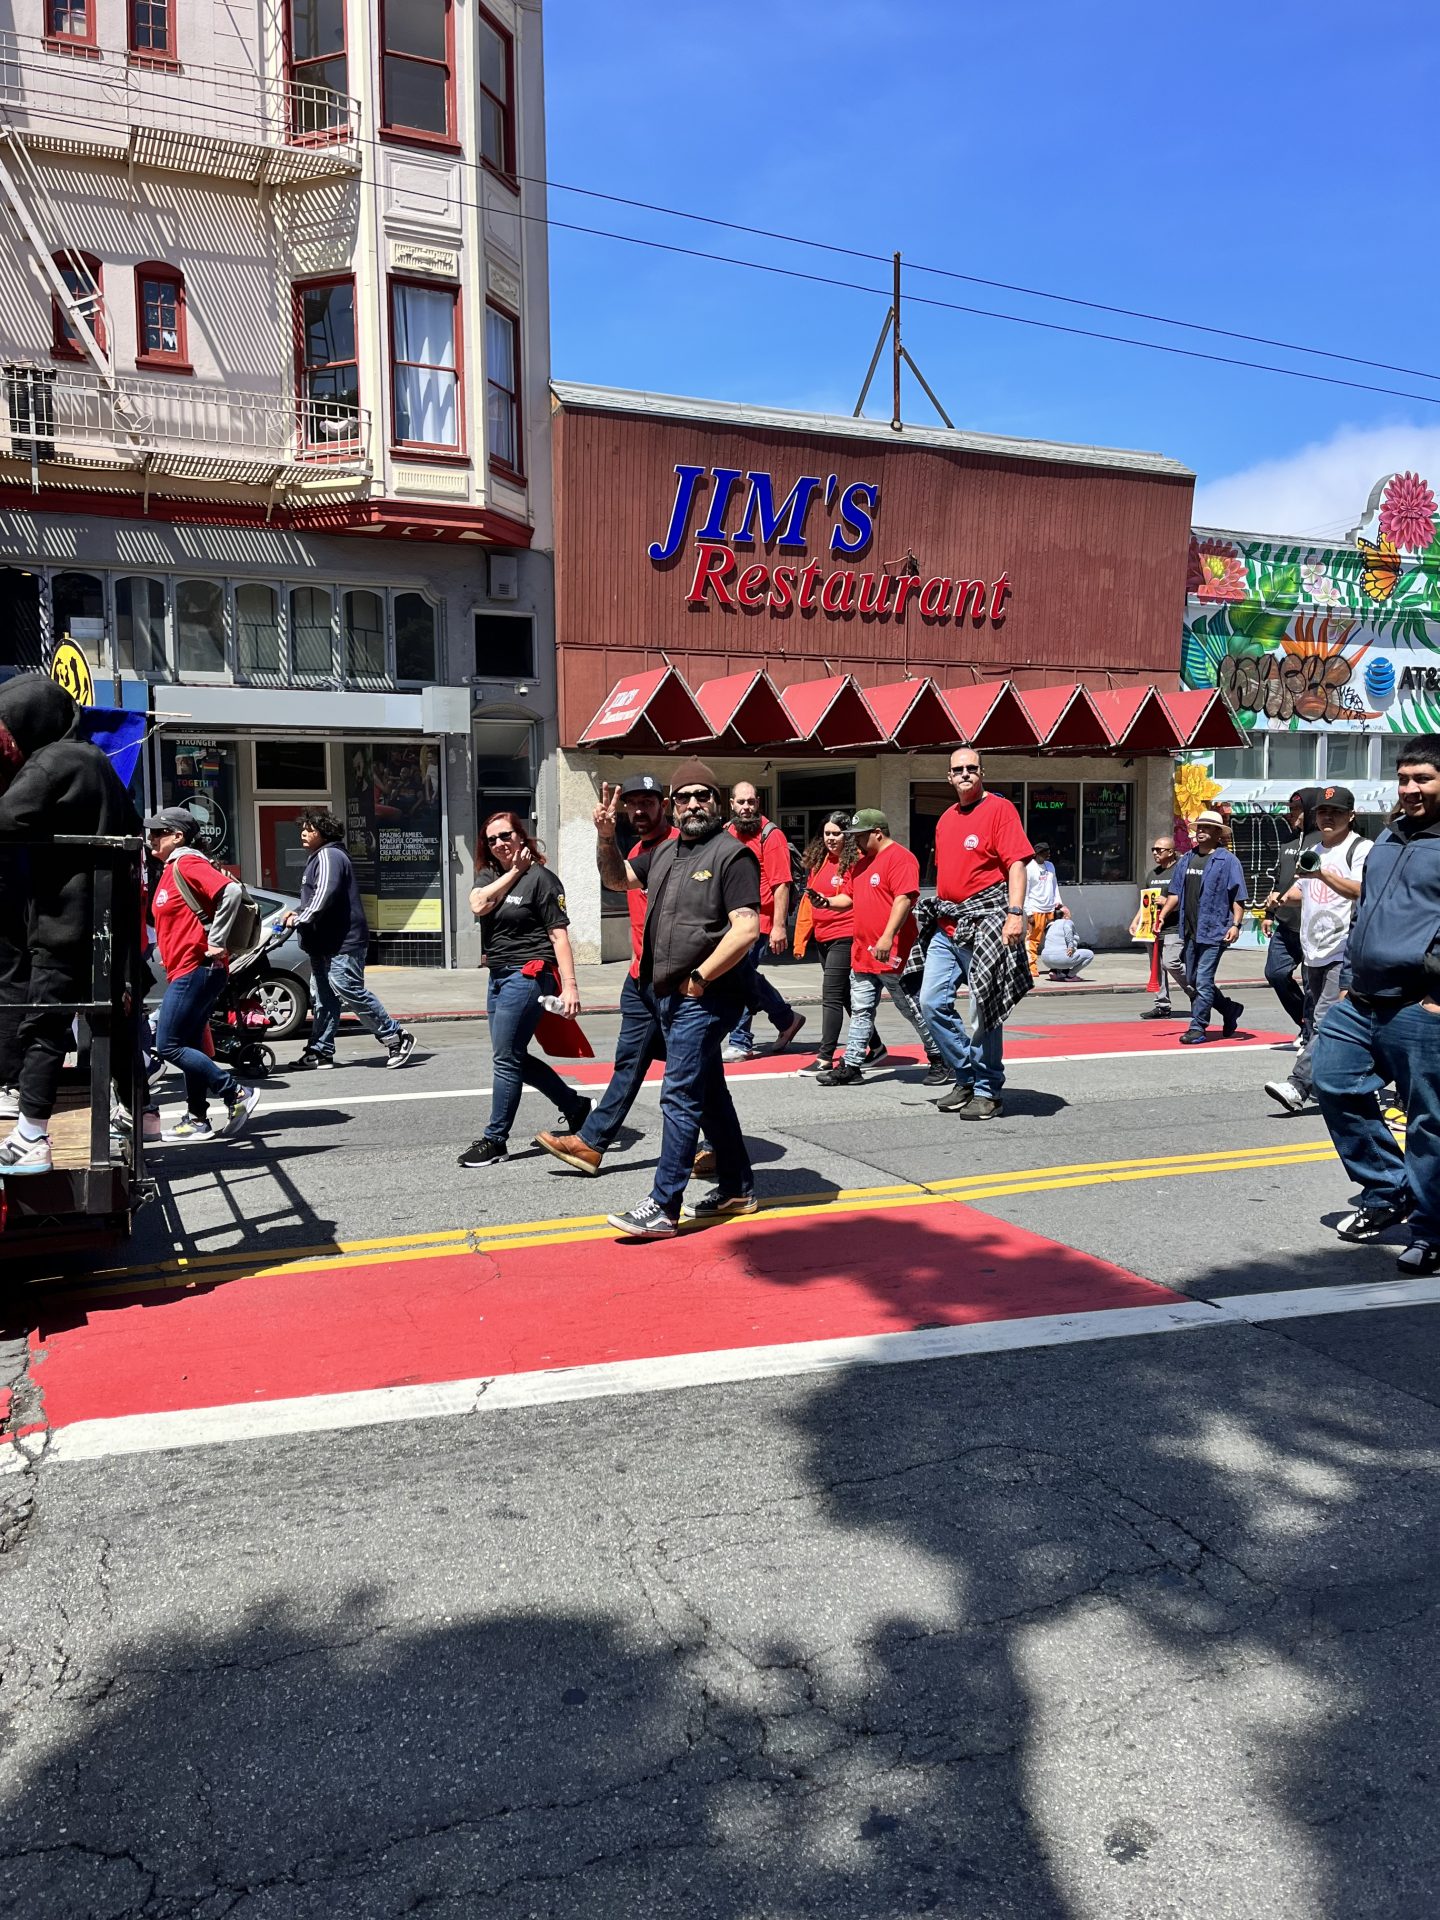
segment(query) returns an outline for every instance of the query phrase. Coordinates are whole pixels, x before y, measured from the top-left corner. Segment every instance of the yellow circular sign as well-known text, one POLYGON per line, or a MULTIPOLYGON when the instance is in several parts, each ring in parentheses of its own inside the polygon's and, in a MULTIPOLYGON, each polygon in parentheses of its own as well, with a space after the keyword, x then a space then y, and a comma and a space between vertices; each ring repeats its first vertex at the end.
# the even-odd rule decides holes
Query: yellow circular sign
POLYGON ((51 666, 51 677, 70 694, 80 706, 93 706, 94 690, 90 666, 83 652, 73 642, 65 641, 57 649, 51 666))

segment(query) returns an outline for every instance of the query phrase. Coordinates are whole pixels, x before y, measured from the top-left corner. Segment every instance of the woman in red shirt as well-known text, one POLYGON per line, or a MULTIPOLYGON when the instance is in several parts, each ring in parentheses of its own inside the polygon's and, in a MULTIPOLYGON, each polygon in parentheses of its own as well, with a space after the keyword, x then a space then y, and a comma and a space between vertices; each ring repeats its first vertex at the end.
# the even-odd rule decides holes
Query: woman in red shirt
POLYGON ((804 857, 808 875, 806 892, 811 908, 815 947, 822 965, 822 1026, 817 1059, 805 1072, 832 1068, 844 1015, 850 1008, 849 980, 853 921, 853 903, 849 879, 858 857, 853 842, 847 839, 848 813, 836 811, 826 820, 821 835, 806 847, 804 857))

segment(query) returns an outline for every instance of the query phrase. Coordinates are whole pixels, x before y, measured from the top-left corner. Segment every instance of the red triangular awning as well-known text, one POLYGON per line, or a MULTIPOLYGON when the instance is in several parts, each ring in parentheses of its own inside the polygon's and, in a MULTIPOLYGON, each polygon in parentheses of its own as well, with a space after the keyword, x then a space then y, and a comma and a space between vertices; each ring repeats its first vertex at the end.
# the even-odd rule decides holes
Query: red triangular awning
POLYGON ((1185 746, 1198 749, 1246 745, 1248 737, 1218 689, 1166 691, 1159 695, 1185 746))
POLYGON ((850 675, 842 675, 827 679, 800 682, 782 691, 781 697, 798 740, 832 750, 882 744, 884 737, 860 690, 850 675))
POLYGON ((634 746, 667 748, 681 743, 708 739, 712 729, 677 669, 667 666, 618 681, 580 737, 580 745, 606 747, 613 750, 634 746))
POLYGON ((1111 741, 1107 727, 1087 688, 1078 684, 1023 689, 1018 696, 1036 730, 1041 746, 1053 750, 1109 752, 1111 741))
POLYGON ((706 681, 695 688, 695 698, 708 723, 716 746, 746 748, 791 740, 795 729, 770 676, 763 670, 755 670, 706 681))
POLYGON ((981 749, 1026 751, 1039 744, 1039 736, 1011 682, 1001 681, 941 690, 941 697, 955 724, 957 741, 981 749))
POLYGON ((936 684, 928 676, 863 688, 863 695, 886 740, 902 750, 911 751, 954 744, 957 738, 954 722, 936 684))
POLYGON ((1184 744, 1156 689, 1149 685, 1093 692, 1091 696, 1109 733, 1112 745, 1118 749, 1145 753, 1173 751, 1184 744))

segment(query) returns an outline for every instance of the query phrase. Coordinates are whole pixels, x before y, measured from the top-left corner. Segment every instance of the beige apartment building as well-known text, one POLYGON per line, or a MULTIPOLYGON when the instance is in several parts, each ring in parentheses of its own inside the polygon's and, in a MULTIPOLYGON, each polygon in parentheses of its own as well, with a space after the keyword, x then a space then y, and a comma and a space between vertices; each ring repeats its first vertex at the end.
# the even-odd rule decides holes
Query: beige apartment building
POLYGON ((539 0, 11 0, 0 31, 0 221, 10 245, 0 288, 0 675, 47 663, 66 639, 86 654, 99 703, 149 711, 155 724, 140 776, 146 799, 193 806, 215 858, 282 893, 298 888, 297 806, 325 801, 345 817, 384 959, 450 965, 473 957, 467 889, 478 812, 508 803, 548 824, 555 716, 542 51, 539 0))

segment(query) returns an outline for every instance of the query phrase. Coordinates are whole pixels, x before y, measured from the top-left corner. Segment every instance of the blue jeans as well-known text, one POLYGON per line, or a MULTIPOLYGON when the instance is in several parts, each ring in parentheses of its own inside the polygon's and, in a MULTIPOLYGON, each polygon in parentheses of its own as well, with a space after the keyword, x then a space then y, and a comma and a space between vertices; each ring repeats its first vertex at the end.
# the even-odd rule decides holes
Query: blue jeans
POLYGON ((612 1075, 604 1095, 579 1131, 582 1142, 603 1153, 612 1145, 644 1081, 647 1070, 653 1061, 665 1058, 665 1044, 658 1018, 645 998, 636 980, 627 973, 620 995, 621 1025, 616 1045, 612 1075))
POLYGON ((310 1052, 328 1057, 332 1055, 342 1006, 348 1007, 384 1043, 400 1032, 399 1025, 365 984, 363 959, 357 955, 339 954, 326 957, 311 955, 312 982, 315 988, 316 1004, 309 1045, 310 1052))
POLYGON ((547 1062, 527 1052, 541 1014, 540 997, 558 992, 557 976, 549 967, 536 977, 528 977, 517 967, 491 968, 486 1001, 493 1060, 492 1107, 484 1137, 505 1146, 520 1104, 523 1085, 529 1085, 552 1101, 566 1117, 569 1130, 578 1125, 583 1099, 547 1062))
POLYGON ((752 1019, 756 1009, 765 1012, 778 1033, 783 1032, 794 1020, 794 1009, 761 970, 761 955, 768 950, 768 936, 762 933, 759 940, 734 970, 737 980, 746 983, 746 1004, 729 1037, 730 1044, 748 1049, 753 1047, 752 1019))
POLYGON ((169 982, 163 995, 156 1024, 156 1051, 161 1059, 180 1068, 185 1078, 188 1112, 200 1118, 207 1114, 209 1095, 228 1101, 239 1087, 235 1074, 199 1049, 199 1044, 213 1010, 227 984, 227 971, 223 966, 206 964, 169 982))
POLYGON ((1298 929, 1275 919, 1267 948, 1264 972, 1265 978, 1278 997, 1286 1014, 1302 1033, 1308 1033, 1308 1019, 1305 995, 1302 985, 1303 956, 1298 929))
POLYGON ((998 1098, 1005 1081, 1003 1062, 1003 1027, 977 1028, 971 1036, 954 1003, 959 984, 968 979, 973 950, 957 943, 941 928, 936 928, 928 948, 919 998, 919 1009, 932 1034, 937 1050, 959 1085, 971 1086, 979 1097, 998 1098))
POLYGON ((1217 986, 1216 975, 1221 959, 1229 949, 1223 944, 1186 942, 1185 961, 1187 989, 1192 999, 1189 1030, 1203 1032, 1208 1028, 1212 1009, 1219 1012, 1224 1023, 1231 1024, 1238 1021, 1243 1009, 1217 986))
POLYGON ((876 974, 851 971, 849 989, 851 1015, 845 1054, 846 1065, 863 1067, 864 1057, 874 1032, 874 1019, 882 989, 886 991, 894 1004, 915 1029, 931 1060, 941 1055, 936 1040, 919 1007, 897 974, 876 974))
POLYGON ((666 1064, 660 1103, 664 1122, 661 1149, 652 1185, 652 1199, 672 1219, 678 1219, 702 1129, 716 1155, 718 1187, 728 1196, 752 1189, 753 1175, 738 1117, 724 1075, 721 1051, 734 1011, 734 997, 707 992, 698 1000, 677 992, 658 995, 650 984, 640 989, 662 1032, 666 1050, 666 1064))
POLYGON ((1363 1006, 1352 997, 1338 1001, 1324 1016, 1316 1037, 1311 1067, 1313 1090, 1345 1169, 1361 1192, 1361 1204, 1370 1208, 1403 1204, 1408 1194, 1415 1204, 1411 1227, 1416 1239, 1440 1244, 1440 1013, 1428 1011, 1422 1004, 1375 1001, 1363 1006), (1376 1096, 1393 1079, 1408 1116, 1404 1154, 1382 1119, 1376 1096))

